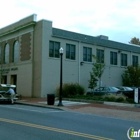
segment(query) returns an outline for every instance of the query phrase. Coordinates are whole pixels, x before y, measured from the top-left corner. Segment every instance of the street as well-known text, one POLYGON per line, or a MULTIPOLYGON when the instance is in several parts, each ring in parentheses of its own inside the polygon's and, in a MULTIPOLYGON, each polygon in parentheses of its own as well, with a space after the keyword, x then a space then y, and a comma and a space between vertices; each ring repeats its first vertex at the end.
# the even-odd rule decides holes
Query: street
POLYGON ((0 104, 0 140, 16 140, 14 139, 21 140, 67 140, 87 140, 91 139, 98 140, 111 140, 113 139, 118 140, 122 139, 124 140, 128 140, 127 136, 127 132, 130 127, 134 127, 136 130, 140 130, 140 122, 135 121, 131 121, 120 119, 113 118, 109 117, 104 117, 97 115, 80 113, 74 112, 55 109, 44 108, 32 106, 22 105, 17 105, 0 104))

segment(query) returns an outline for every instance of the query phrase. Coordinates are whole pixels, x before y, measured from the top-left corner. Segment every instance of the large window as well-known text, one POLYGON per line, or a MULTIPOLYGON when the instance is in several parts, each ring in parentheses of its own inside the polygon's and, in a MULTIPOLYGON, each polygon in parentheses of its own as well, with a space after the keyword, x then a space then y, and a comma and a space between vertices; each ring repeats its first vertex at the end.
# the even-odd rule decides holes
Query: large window
POLYGON ((9 44, 6 44, 4 50, 4 61, 5 63, 9 63, 9 44))
POLYGON ((113 65, 117 65, 117 52, 112 52, 111 50, 110 55, 110 64, 113 65))
POLYGON ((121 66, 127 66, 127 54, 123 54, 122 52, 121 57, 121 66))
POLYGON ((97 49, 97 54, 96 55, 97 59, 97 63, 104 63, 104 50, 97 49))
POLYGON ((69 59, 75 60, 75 45, 70 44, 66 44, 66 58, 69 59))
POLYGON ((12 62, 18 62, 19 60, 19 45, 18 41, 15 41, 13 48, 13 51, 12 62))
POLYGON ((138 64, 138 56, 133 55, 132 58, 132 65, 135 66, 138 64))
POLYGON ((93 62, 92 61, 92 49, 87 47, 83 47, 83 61, 93 62))
POLYGON ((49 57, 52 57, 59 58, 59 52, 60 46, 60 42, 50 41, 49 44, 49 57))
POLYGON ((0 45, 0 64, 2 64, 2 47, 0 45))

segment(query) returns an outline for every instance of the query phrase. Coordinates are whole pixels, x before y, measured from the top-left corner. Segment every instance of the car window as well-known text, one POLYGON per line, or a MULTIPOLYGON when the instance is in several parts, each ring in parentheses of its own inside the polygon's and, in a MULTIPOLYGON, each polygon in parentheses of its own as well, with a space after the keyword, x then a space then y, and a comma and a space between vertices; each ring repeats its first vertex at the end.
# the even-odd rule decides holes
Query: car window
POLYGON ((107 91, 111 90, 107 87, 104 87, 105 92, 106 91, 107 91))
POLYGON ((117 87, 118 89, 123 90, 125 89, 121 87, 117 87))
POLYGON ((112 91, 113 90, 118 90, 118 88, 114 87, 110 87, 112 91))
POLYGON ((99 87, 101 88, 96 89, 96 91, 103 91, 103 87, 99 87))
POLYGON ((134 90, 132 88, 128 87, 125 88, 128 90, 134 90))

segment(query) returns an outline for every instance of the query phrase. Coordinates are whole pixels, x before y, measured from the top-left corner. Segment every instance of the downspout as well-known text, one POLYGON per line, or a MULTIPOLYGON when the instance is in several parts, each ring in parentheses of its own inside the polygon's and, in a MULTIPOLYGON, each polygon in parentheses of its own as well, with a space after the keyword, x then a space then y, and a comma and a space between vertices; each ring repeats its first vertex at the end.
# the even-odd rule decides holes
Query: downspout
POLYGON ((32 41, 32 79, 31 92, 31 97, 34 97, 34 46, 35 36, 34 38, 35 34, 35 24, 33 27, 33 32, 32 36, 33 34, 32 41))
POLYGON ((79 54, 78 65, 78 82, 80 86, 80 40, 78 43, 79 54))

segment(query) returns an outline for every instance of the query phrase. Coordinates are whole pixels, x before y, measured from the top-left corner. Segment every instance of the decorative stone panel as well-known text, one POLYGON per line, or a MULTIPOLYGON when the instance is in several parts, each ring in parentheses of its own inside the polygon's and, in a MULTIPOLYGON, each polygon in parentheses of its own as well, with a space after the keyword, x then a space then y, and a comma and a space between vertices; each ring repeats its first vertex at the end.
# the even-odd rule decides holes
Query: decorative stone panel
POLYGON ((21 61, 24 61, 32 59, 31 58, 31 33, 28 33, 21 36, 21 55, 20 53, 21 56, 20 57, 21 61))

